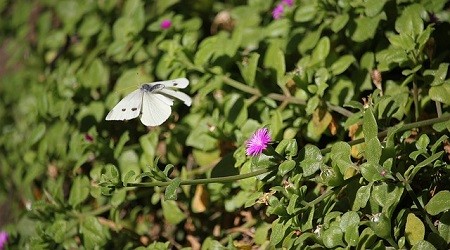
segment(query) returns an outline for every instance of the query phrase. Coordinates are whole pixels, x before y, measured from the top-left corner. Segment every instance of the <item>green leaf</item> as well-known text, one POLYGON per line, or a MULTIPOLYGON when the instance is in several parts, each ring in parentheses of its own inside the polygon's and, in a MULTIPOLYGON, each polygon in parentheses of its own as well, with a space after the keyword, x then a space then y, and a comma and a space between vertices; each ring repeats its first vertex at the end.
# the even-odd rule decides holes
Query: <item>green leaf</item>
POLYGON ((377 122, 376 122, 375 118, 371 109, 370 108, 365 110, 363 120, 363 130, 364 136, 366 141, 377 138, 378 130, 377 122))
POLYGON ((350 18, 350 16, 346 13, 342 13, 344 14, 337 15, 333 21, 331 25, 331 30, 336 33, 338 32, 346 26, 350 18))
POLYGON ((390 239, 391 237, 391 222, 389 218, 387 217, 385 213, 379 213, 374 215, 371 219, 370 226, 373 230, 375 234, 379 237, 386 239, 390 239))
POLYGON ((60 244, 63 243, 66 237, 67 231, 67 221, 59 219, 53 222, 50 227, 49 226, 45 232, 45 233, 52 238, 55 242, 60 244))
POLYGON ((344 237, 345 241, 351 246, 356 246, 359 237, 358 226, 360 222, 360 219, 357 213, 353 211, 349 211, 342 215, 342 216, 340 220, 340 227, 345 234, 344 237))
POLYGON ((419 4, 413 4, 405 8, 400 17, 396 19, 395 26, 395 30, 399 33, 405 33, 414 37, 418 36, 422 31, 423 31, 424 27, 423 21, 421 17, 421 12, 423 11, 423 7, 419 4))
POLYGON ((324 61, 327 57, 329 55, 330 49, 330 40, 327 36, 323 36, 319 41, 317 45, 314 49, 311 56, 311 60, 310 64, 313 65, 324 62, 324 61))
POLYGON ((124 201, 126 197, 127 193, 127 191, 124 187, 123 189, 116 190, 113 194, 111 198, 110 204, 115 207, 119 207, 124 201))
POLYGON ((289 203, 286 209, 287 213, 291 215, 295 214, 296 213, 300 210, 300 208, 297 203, 297 198, 298 200, 299 196, 295 194, 293 194, 289 199, 289 203))
POLYGON ((204 119, 200 121, 199 120, 198 126, 194 127, 194 128, 190 133, 186 140, 186 145, 189 146, 199 149, 203 151, 210 151, 216 149, 217 149, 218 144, 218 140, 212 136, 207 125, 208 123, 208 119, 204 119))
POLYGON ((244 80, 248 85, 253 86, 254 86, 255 82, 255 78, 258 64, 258 62, 260 55, 257 53, 253 52, 249 54, 249 56, 244 58, 242 62, 238 63, 238 66, 242 76, 244 80))
POLYGON ((177 200, 177 192, 181 182, 181 179, 178 177, 177 177, 172 180, 165 190, 165 200, 177 200))
POLYGON ((386 19, 386 15, 383 12, 378 15, 373 17, 365 17, 363 16, 356 19, 356 26, 357 26, 355 31, 352 35, 352 40, 356 42, 363 42, 369 39, 370 39, 374 38, 378 25, 380 21, 386 19))
POLYGON ((161 203, 163 211, 163 215, 166 220, 171 224, 175 225, 179 223, 184 220, 186 216, 180 209, 175 201, 171 200, 161 200, 161 203))
POLYGON ((381 11, 382 11, 384 6, 387 1, 388 0, 368 0, 364 2, 365 8, 364 10, 366 15, 369 17, 372 17, 376 15, 381 11))
POLYGON ((107 182, 109 182, 115 185, 116 184, 118 184, 120 180, 119 177, 119 172, 115 165, 109 164, 108 164, 104 167, 102 177, 102 181, 107 182))
POLYGON ((411 213, 409 213, 407 217, 407 219, 405 227, 405 235, 408 242, 412 245, 416 245, 419 241, 424 240, 425 232, 425 227, 423 223, 415 214, 411 213))
MULTIPOLYGON (((379 142, 378 138, 372 138, 367 140, 367 136, 366 138, 365 149, 364 148, 366 158, 368 163, 373 164, 379 164, 382 153, 382 147, 380 141, 379 142)), ((363 128, 365 125, 366 124, 363 124, 363 128)))
POLYGON ((97 14, 91 14, 84 18, 78 31, 81 37, 89 37, 94 35, 98 33, 101 29, 103 25, 102 21, 97 14))
POLYGON ((77 176, 74 180, 71 188, 69 197, 68 201, 71 206, 74 207, 78 206, 80 204, 89 196, 90 186, 89 178, 86 176, 77 176))
POLYGON ((294 139, 284 139, 278 144, 275 150, 281 155, 285 154, 291 157, 292 157, 296 156, 298 152, 298 148, 297 141, 294 139))
POLYGON ((140 28, 139 27, 134 25, 134 19, 130 17, 119 17, 115 22, 113 26, 113 32, 114 38, 116 41, 125 42, 131 41, 137 35, 140 30, 140 28))
POLYGON ((413 38, 412 37, 408 35, 403 33, 398 35, 393 34, 388 32, 387 37, 389 41, 393 46, 395 48, 400 48, 407 51, 411 51, 414 50, 415 46, 415 42, 413 38))
POLYGON ((450 242, 450 211, 447 211, 443 213, 443 215, 439 218, 438 229, 439 235, 444 239, 447 244, 449 244, 450 242))
POLYGON ((323 157, 320 151, 320 149, 313 145, 307 144, 299 153, 299 158, 304 160, 300 160, 299 166, 302 168, 304 176, 307 177, 311 176, 317 172, 319 170, 323 163, 322 161, 323 157))
POLYGON ((281 219, 276 219, 272 224, 272 229, 270 237, 270 242, 275 246, 283 240, 286 233, 286 229, 284 224, 279 221, 281 219))
POLYGON ((101 247, 105 245, 109 237, 109 236, 107 232, 102 226, 96 217, 92 216, 85 216, 81 222, 80 231, 82 235, 83 245, 84 245, 86 249, 93 249, 101 247))
POLYGON ((279 84, 281 84, 281 81, 284 75, 285 75, 286 67, 285 63, 284 52, 280 49, 278 45, 274 43, 271 43, 266 51, 264 58, 264 62, 263 63, 264 67, 270 70, 273 70, 276 76, 277 82, 279 84))
POLYGON ((131 170, 127 172, 126 173, 123 178, 123 185, 126 186, 127 186, 128 183, 133 182, 134 182, 135 179, 136 181, 136 176, 135 178, 136 172, 133 170, 131 170))
POLYGON ((299 6, 296 11, 294 17, 295 22, 300 22, 298 23, 307 22, 313 20, 317 13, 317 2, 315 1, 309 1, 305 2, 300 5, 299 6))
POLYGON ((266 242, 269 231, 271 229, 271 225, 268 223, 262 222, 256 229, 254 235, 254 239, 255 243, 261 245, 265 242, 266 242))
POLYGON ((436 215, 440 213, 450 209, 450 191, 446 190, 445 190, 438 192, 436 195, 431 198, 429 202, 425 205, 425 209, 428 213, 432 215, 436 215))
POLYGON ((332 67, 330 68, 333 75, 338 75, 342 73, 346 70, 347 70, 350 65, 355 61, 355 59, 353 55, 346 55, 342 56, 330 66, 332 67))
POLYGON ((155 4, 156 6, 156 11, 158 15, 162 14, 163 13, 172 6, 179 2, 181 0, 165 0, 167 1, 162 1, 155 4))
POLYGON ((316 30, 308 33, 306 35, 301 41, 298 47, 299 52, 302 54, 304 54, 309 50, 315 47, 317 43, 321 37, 322 32, 322 28, 320 28, 316 30))
POLYGON ((438 159, 440 159, 444 153, 444 151, 442 151, 432 155, 416 165, 416 166, 411 169, 411 172, 408 171, 410 170, 409 168, 407 172, 404 173, 411 179, 413 179, 416 174, 424 167, 430 165, 438 159))
POLYGON ((431 86, 428 93, 432 100, 434 101, 443 103, 447 105, 450 105, 450 82, 447 82, 443 84, 438 86, 431 86))
POLYGON ((433 86, 437 86, 441 85, 445 83, 445 79, 447 75, 449 63, 440 63, 438 69, 436 70, 433 69, 425 70, 423 74, 428 77, 429 76, 433 78, 433 79, 430 85, 433 86))
POLYGON ((361 209, 362 208, 366 207, 368 201, 370 197, 371 193, 372 184, 370 182, 369 185, 365 186, 361 186, 358 190, 356 194, 356 196, 353 203, 352 208, 353 211, 357 211, 361 209))
POLYGON ((382 184, 376 185, 373 186, 372 191, 370 198, 374 200, 377 204, 383 207, 383 211, 389 212, 392 210, 390 209, 395 209, 396 205, 400 202, 402 195, 404 191, 404 187, 403 187, 399 185, 393 186, 395 185, 389 185, 384 182, 382 184))
POLYGON ((107 85, 109 81, 109 68, 105 65, 103 63, 99 58, 96 58, 93 62, 89 64, 86 68, 81 74, 80 79, 81 84, 85 87, 95 89, 93 88, 103 87, 107 85))
POLYGON ((290 172, 295 167, 296 163, 294 160, 286 160, 280 164, 278 169, 280 177, 281 176, 283 176, 290 172))
POLYGON ((375 235, 373 230, 369 227, 368 227, 364 229, 360 235, 358 243, 357 249, 371 249, 373 245, 377 239, 376 235, 375 235))
POLYGON ((33 130, 29 138, 29 145, 31 146, 38 142, 44 136, 46 131, 46 127, 44 123, 39 123, 39 125, 33 129, 33 130))
POLYGON ((331 158, 333 166, 338 166, 339 170, 342 175, 346 175, 347 171, 351 171, 351 169, 354 169, 354 165, 352 161, 351 160, 351 148, 349 144, 344 142, 338 142, 333 145, 331 149, 331 158))
POLYGON ((237 126, 241 126, 246 122, 248 118, 248 114, 247 107, 245 103, 243 98, 238 94, 231 94, 226 97, 226 99, 224 105, 224 112, 225 116, 230 124, 234 124, 237 126))
POLYGON ((56 7, 56 11, 60 19, 61 20, 62 20, 65 25, 63 26, 65 30, 65 31, 70 32, 73 30, 76 24, 81 18, 86 10, 90 8, 88 2, 71 1, 67 0, 65 1, 58 1, 56 7))
POLYGON ((119 158, 120 154, 121 154, 124 147, 126 143, 126 142, 130 140, 129 133, 128 131, 127 131, 123 133, 116 145, 114 151, 114 157, 115 159, 119 158))
POLYGON ((434 245, 427 241, 423 240, 422 240, 418 242, 417 243, 417 244, 412 247, 411 250, 435 250, 436 248, 435 249, 434 245))
POLYGON ((327 229, 322 232, 322 236, 321 237, 323 240, 324 245, 329 249, 334 248, 338 246, 343 246, 345 245, 343 241, 343 233, 340 227, 336 226, 332 225, 334 226, 331 226, 327 229))

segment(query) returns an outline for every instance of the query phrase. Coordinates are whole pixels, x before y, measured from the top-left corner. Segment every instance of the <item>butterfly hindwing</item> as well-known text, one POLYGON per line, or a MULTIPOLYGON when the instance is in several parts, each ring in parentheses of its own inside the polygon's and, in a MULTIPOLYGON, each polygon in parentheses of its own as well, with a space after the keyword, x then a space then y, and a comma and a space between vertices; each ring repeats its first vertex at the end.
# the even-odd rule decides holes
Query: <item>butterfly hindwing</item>
POLYGON ((171 105, 173 105, 173 100, 167 97, 157 93, 153 93, 145 92, 143 95, 142 110, 141 121, 144 125, 149 126, 156 126, 160 125, 168 119, 171 113, 171 105))
POLYGON ((110 111, 106 117, 106 120, 129 120, 135 118, 140 114, 142 106, 143 92, 141 89, 137 89, 129 94, 124 98, 110 111))
POLYGON ((165 88, 158 91, 166 95, 171 96, 180 100, 184 102, 185 104, 185 105, 189 106, 192 104, 192 100, 191 97, 184 93, 179 91, 172 90, 172 89, 165 88))

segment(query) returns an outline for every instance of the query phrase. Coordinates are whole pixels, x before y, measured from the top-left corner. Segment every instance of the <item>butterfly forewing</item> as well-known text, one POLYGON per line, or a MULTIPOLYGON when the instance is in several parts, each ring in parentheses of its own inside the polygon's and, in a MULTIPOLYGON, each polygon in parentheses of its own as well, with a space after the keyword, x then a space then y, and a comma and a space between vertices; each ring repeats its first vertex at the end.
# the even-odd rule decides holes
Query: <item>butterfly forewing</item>
POLYGON ((189 83, 188 79, 184 78, 178 78, 176 79, 164 81, 156 82, 154 83, 158 84, 162 84, 167 87, 182 88, 186 88, 189 84, 189 83))
POLYGON ((140 114, 141 110, 143 94, 143 91, 140 89, 134 91, 121 100, 108 114, 106 117, 106 120, 129 120, 135 118, 140 114))

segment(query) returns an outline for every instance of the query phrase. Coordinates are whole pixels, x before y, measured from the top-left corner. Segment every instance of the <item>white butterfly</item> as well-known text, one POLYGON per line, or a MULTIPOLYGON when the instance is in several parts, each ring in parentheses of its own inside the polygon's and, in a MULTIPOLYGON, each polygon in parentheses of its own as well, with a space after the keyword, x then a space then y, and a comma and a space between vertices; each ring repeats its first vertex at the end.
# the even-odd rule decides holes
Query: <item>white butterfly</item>
POLYGON ((142 84, 140 88, 132 92, 125 97, 110 111, 106 117, 106 120, 129 120, 135 118, 141 114, 140 121, 147 126, 156 126, 160 125, 168 119, 171 113, 171 107, 173 104, 173 98, 176 98, 182 101, 188 106, 190 106, 193 100, 186 94, 182 92, 171 89, 174 88, 185 88, 190 84, 187 78, 179 78, 171 80, 142 84))

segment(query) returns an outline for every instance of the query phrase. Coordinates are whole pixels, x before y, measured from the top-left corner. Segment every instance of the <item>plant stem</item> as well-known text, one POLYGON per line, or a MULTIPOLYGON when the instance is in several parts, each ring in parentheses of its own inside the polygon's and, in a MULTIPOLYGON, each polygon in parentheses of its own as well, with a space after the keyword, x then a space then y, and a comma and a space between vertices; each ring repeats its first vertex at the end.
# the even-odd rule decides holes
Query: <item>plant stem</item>
MULTIPOLYGON (((252 177, 253 177, 273 171, 270 169, 263 169, 252 172, 243 174, 221 177, 187 180, 182 180, 180 185, 193 185, 213 183, 222 183, 235 181, 252 177)), ((413 128, 426 126, 431 125, 437 123, 446 121, 450 119, 450 115, 441 116, 441 117, 412 123, 404 125, 396 131, 397 133, 408 130, 413 128)), ((154 182, 140 183, 127 183, 126 187, 150 187, 161 186, 159 187, 167 186, 172 182, 170 181, 152 181, 154 182)), ((309 204, 315 204, 319 202, 336 191, 330 190, 318 197, 316 200, 308 203, 309 204)), ((364 138, 353 140, 354 141, 349 142, 350 145, 354 145, 359 144, 364 142, 364 138)), ((387 136, 389 130, 386 130, 381 132, 376 135, 380 138, 387 136)), ((321 154, 325 154, 330 152, 331 148, 329 147, 321 150, 321 154)))
MULTIPOLYGON (((230 78, 226 76, 223 76, 222 79, 224 83, 232 87, 255 96, 262 97, 262 93, 257 89, 249 86, 230 78)), ((306 105, 307 101, 296 97, 284 95, 276 93, 270 93, 265 96, 276 101, 285 101, 293 104, 306 105)), ((327 101, 327 107, 331 110, 335 112, 339 113, 347 117, 348 117, 354 114, 346 109, 332 104, 327 101)))
POLYGON ((400 173, 396 173, 396 177, 402 182, 407 191, 409 195, 412 199, 414 203, 420 211, 425 219, 426 223, 428 226, 434 233, 439 234, 439 233, 432 222, 424 208, 418 199, 416 195, 409 184, 409 180, 404 179, 402 175, 400 173))
MULTIPOLYGON (((270 172, 271 171, 273 170, 270 169, 263 169, 252 172, 243 174, 222 177, 208 178, 203 179, 183 180, 180 182, 180 186, 183 185, 196 185, 201 184, 218 183, 222 183, 235 181, 248 178, 253 177, 270 172)), ((150 187, 161 186, 159 187, 167 186, 172 182, 170 181, 153 181, 155 182, 141 183, 127 183, 127 187, 150 187)))
MULTIPOLYGON (((440 117, 421 121, 416 122, 412 123, 406 124, 397 130, 396 133, 397 133, 409 130, 413 128, 415 128, 427 126, 432 125, 436 123, 444 122, 450 120, 450 115, 445 115, 440 117)), ((352 146, 365 142, 365 138, 361 138, 359 139, 353 140, 349 142, 349 145, 352 146)), ((383 138, 387 136, 389 131, 389 129, 383 131, 378 133, 377 136, 379 138, 383 138)), ((322 154, 325 154, 330 152, 331 151, 331 147, 323 149, 322 154)))

